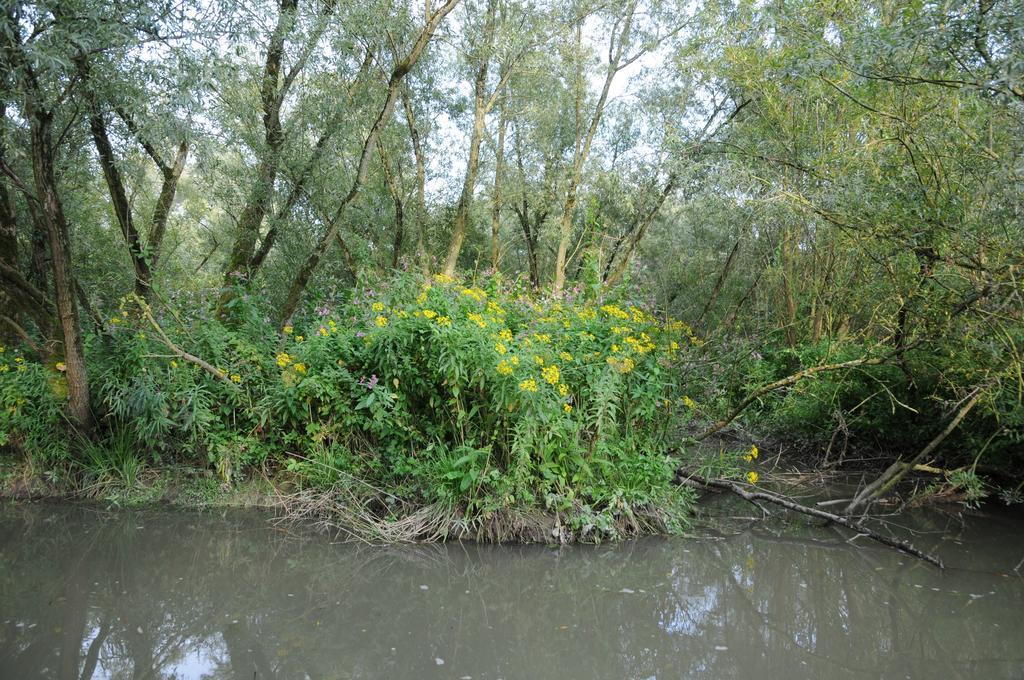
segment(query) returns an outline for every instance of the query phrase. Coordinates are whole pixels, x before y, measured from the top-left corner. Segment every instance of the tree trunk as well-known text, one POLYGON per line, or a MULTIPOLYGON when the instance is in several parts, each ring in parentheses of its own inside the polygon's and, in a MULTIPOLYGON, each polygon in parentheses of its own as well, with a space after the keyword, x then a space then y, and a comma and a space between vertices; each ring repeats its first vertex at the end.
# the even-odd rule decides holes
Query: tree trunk
MULTIPOLYGON (((249 267, 250 275, 254 274, 262 265, 276 242, 282 224, 286 222, 295 206, 306 191, 306 184, 312 175, 314 170, 327 149, 328 142, 339 129, 341 114, 336 114, 326 125, 321 135, 314 145, 313 150, 299 174, 294 178, 292 187, 283 205, 278 209, 266 234, 261 241, 260 246, 250 262, 249 267)), ((357 85, 363 81, 372 68, 374 52, 367 48, 363 61, 357 74, 346 89, 346 97, 351 103, 353 91, 357 85)))
MULTIPOLYGON (((577 133, 572 170, 567 189, 560 222, 560 237, 556 256, 553 280, 553 290, 556 294, 561 292, 565 283, 565 272, 568 249, 572 233, 572 226, 584 164, 589 157, 591 146, 601 120, 612 82, 620 69, 625 46, 628 40, 637 3, 633 0, 627 7, 624 16, 621 20, 621 30, 611 36, 609 50, 609 59, 606 69, 603 86, 585 132, 580 128, 579 112, 582 106, 584 82, 581 62, 576 75, 576 87, 577 133)), ((576 49, 582 53, 582 20, 577 23, 576 38, 576 49)))
POLYGON ((395 232, 391 262, 391 269, 397 269, 404 240, 404 209, 401 185, 401 178, 396 178, 393 172, 385 149, 378 139, 378 149, 386 184, 394 205, 395 221, 395 232))
POLYGON ((128 248, 129 255, 133 266, 136 294, 148 300, 151 284, 151 270, 145 256, 141 239, 135 224, 122 177, 118 168, 103 116, 95 105, 89 119, 90 132, 99 157, 101 166, 117 221, 128 248))
POLYGON ((781 260, 780 264, 783 276, 782 287, 784 306, 785 322, 784 326, 787 345, 794 348, 797 341, 797 330, 796 326, 797 310, 795 287, 794 261, 795 257, 792 244, 794 237, 787 226, 784 231, 781 249, 781 260))
POLYGON ((507 125, 506 107, 502 106, 499 121, 498 135, 495 160, 495 172, 492 199, 491 232, 491 268, 497 273, 500 263, 500 243, 501 199, 501 186, 504 161, 505 140, 507 125))
POLYGON ((416 167, 416 203, 415 207, 416 225, 416 251, 420 269, 424 276, 429 275, 429 263, 425 245, 426 214, 425 201, 425 157, 421 145, 420 134, 415 122, 414 112, 407 92, 403 89, 401 96, 406 120, 409 131, 413 149, 416 167))
POLYGON ((674 190, 678 177, 673 173, 669 177, 663 189, 659 194, 653 206, 645 213, 637 216, 638 222, 630 237, 625 251, 619 259, 617 264, 606 277, 604 285, 609 288, 614 286, 621 280, 640 241, 669 196, 674 190))
POLYGON ((484 45, 480 46, 481 54, 474 82, 474 114, 465 179, 456 211, 451 241, 442 272, 449 276, 454 276, 460 252, 465 239, 479 165, 479 152, 485 129, 485 119, 487 103, 487 79, 490 56, 494 35, 494 23, 497 4, 496 0, 488 0, 487 14, 484 32, 484 45))
POLYGON ((161 170, 163 177, 160 193, 152 217, 147 246, 152 271, 156 271, 162 251, 162 242, 166 233, 167 223, 174 200, 178 184, 186 163, 189 149, 187 142, 182 140, 176 152, 174 163, 169 167, 161 164, 161 170))
POLYGON ((281 109, 285 93, 281 84, 281 71, 286 37, 291 31, 297 12, 297 0, 280 0, 277 23, 268 46, 260 88, 265 136, 265 147, 261 155, 254 183, 238 221, 235 239, 224 274, 224 290, 218 305, 218 315, 225 317, 227 304, 234 298, 233 290, 239 280, 246 281, 251 273, 250 268, 261 224, 272 199, 284 138, 281 116, 281 109))
MULTIPOLYGON (((9 269, 20 275, 18 262, 17 219, 14 203, 5 183, 0 180, 0 266, 5 271, 9 269)), ((5 283, 5 279, 0 270, 0 306, 11 311, 12 321, 19 322, 17 310, 20 305, 16 304, 21 298, 20 291, 9 288, 5 283)), ((17 335, 5 325, 0 331, 0 344, 7 344, 16 339, 17 335)), ((6 119, 6 102, 0 99, 0 134, 1 136, 6 119)), ((0 161, 5 157, 5 140, 0 136, 0 161)))
POLYGON ((52 158, 52 113, 34 110, 31 103, 26 106, 26 113, 30 123, 31 133, 33 173, 42 217, 46 228, 50 249, 57 314, 63 339, 65 374, 68 390, 68 417, 79 432, 87 436, 91 434, 93 423, 90 401, 90 394, 76 296, 76 287, 72 267, 72 257, 67 223, 57 189, 52 158))

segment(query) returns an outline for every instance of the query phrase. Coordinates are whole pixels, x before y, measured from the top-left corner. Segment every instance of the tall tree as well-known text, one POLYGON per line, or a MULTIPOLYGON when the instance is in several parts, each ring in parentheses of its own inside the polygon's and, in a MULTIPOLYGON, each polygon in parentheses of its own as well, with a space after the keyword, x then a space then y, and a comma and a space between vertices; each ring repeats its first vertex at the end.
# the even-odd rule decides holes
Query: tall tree
POLYGON ((398 59, 392 69, 388 79, 385 100, 364 141, 350 189, 341 200, 323 234, 305 261, 299 268, 291 284, 281 312, 281 318, 286 321, 291 318, 311 277, 329 246, 336 238, 341 219, 346 209, 358 195, 368 175, 370 162, 378 139, 384 127, 389 121, 404 78, 417 63, 443 19, 456 7, 460 0, 448 0, 434 11, 427 5, 423 24, 407 53, 398 59))

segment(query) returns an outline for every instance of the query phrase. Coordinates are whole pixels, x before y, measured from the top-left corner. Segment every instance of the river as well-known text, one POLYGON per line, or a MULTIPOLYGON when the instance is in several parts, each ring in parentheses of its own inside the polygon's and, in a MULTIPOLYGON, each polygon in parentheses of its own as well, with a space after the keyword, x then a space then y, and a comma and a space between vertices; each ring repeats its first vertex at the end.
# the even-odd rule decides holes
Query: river
POLYGON ((0 507, 0 679, 168 679, 505 678, 980 678, 1024 677, 1024 582, 1017 570, 1024 555, 1024 516, 996 506, 983 511, 921 511, 899 517, 919 547, 935 551, 949 566, 944 572, 896 551, 866 543, 848 544, 844 534, 798 521, 724 522, 688 538, 650 538, 613 545, 562 547, 457 544, 384 547, 339 542, 277 527, 256 511, 115 510, 53 503, 20 503, 0 507))

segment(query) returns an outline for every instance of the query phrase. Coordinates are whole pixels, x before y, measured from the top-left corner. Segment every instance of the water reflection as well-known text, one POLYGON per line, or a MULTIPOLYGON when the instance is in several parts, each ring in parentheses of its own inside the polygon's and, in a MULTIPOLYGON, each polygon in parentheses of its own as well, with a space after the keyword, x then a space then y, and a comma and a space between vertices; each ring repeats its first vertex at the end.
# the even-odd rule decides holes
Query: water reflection
POLYGON ((1020 523, 999 517, 967 521, 961 544, 948 540, 939 548, 949 564, 962 566, 942 574, 887 549, 853 549, 837 534, 797 527, 751 529, 733 536, 681 541, 647 540, 614 547, 580 548, 441 546, 386 548, 333 544, 321 537, 301 539, 269 527, 263 517, 242 512, 203 515, 168 512, 105 512, 60 506, 28 505, 0 510, 0 678, 203 678, 216 679, 438 678, 923 677, 1014 677, 1024 673, 1024 633, 1019 625, 1024 586, 1012 568, 1024 554, 1020 523))

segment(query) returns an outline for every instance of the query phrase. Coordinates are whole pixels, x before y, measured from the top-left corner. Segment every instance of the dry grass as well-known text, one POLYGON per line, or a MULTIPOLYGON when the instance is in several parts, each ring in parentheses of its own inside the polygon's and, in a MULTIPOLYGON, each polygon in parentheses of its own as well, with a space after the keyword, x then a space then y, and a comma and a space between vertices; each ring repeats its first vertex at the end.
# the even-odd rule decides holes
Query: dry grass
MULTIPOLYGON (((598 542, 606 536, 592 529, 584 533, 574 530, 559 513, 533 509, 511 508, 468 516, 459 506, 437 503, 419 506, 376 495, 364 495, 357 493, 350 487, 339 486, 328 490, 309 489, 287 494, 277 494, 275 505, 279 512, 279 522, 296 525, 312 526, 348 540, 371 543, 416 543, 452 540, 467 540, 488 543, 555 543, 598 542)), ((614 535, 618 538, 667 533, 668 528, 664 519, 655 507, 619 513, 615 518, 614 535)))

